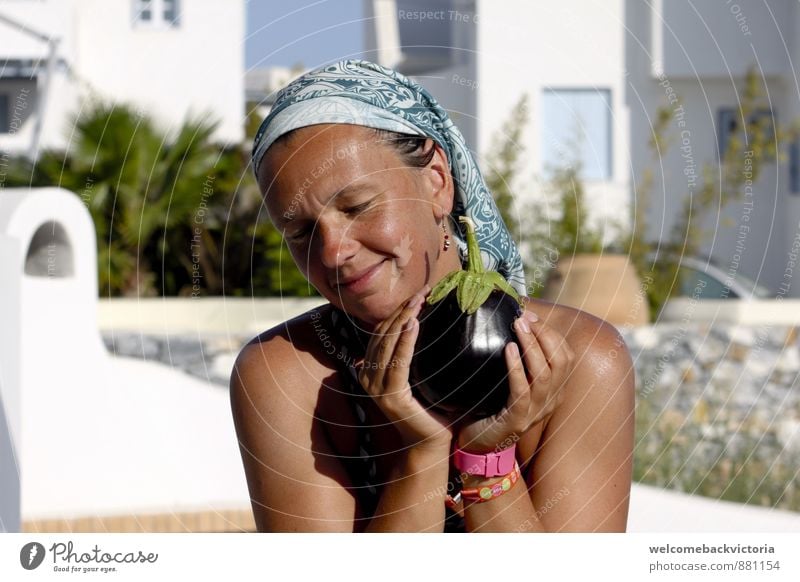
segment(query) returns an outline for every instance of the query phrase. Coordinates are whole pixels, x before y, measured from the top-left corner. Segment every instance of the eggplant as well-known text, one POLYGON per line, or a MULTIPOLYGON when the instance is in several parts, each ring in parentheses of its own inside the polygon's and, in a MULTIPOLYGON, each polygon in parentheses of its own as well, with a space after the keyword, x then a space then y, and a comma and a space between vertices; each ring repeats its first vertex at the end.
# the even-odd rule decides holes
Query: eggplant
POLYGON ((447 274, 431 291, 418 316, 419 332, 409 372, 409 378, 414 396, 430 409, 448 416, 465 416, 477 419, 488 417, 500 411, 506 403, 509 396, 508 373, 504 355, 505 346, 517 338, 512 324, 522 313, 523 303, 516 291, 498 272, 484 270, 472 222, 468 217, 459 217, 466 227, 468 265, 466 270, 460 269, 447 274))

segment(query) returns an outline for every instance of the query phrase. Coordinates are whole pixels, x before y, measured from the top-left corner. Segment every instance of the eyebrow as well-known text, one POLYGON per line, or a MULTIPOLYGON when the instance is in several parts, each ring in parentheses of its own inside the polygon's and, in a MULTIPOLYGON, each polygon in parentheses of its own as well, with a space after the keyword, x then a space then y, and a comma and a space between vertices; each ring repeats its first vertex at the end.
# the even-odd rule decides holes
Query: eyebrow
POLYGON ((350 195, 357 193, 359 193, 364 190, 370 190, 374 185, 370 182, 360 182, 358 183, 352 183, 335 193, 331 200, 333 200, 341 196, 350 195))
MULTIPOLYGON (((330 199, 332 201, 340 197, 357 194, 363 191, 372 189, 375 185, 370 182, 359 182, 349 184, 335 193, 330 199)), ((286 218, 286 210, 283 214, 283 220, 280 222, 285 226, 291 224, 294 220, 294 212, 290 212, 291 216, 286 218)), ((296 200, 302 195, 298 192, 289 204, 289 207, 296 206, 296 200)))

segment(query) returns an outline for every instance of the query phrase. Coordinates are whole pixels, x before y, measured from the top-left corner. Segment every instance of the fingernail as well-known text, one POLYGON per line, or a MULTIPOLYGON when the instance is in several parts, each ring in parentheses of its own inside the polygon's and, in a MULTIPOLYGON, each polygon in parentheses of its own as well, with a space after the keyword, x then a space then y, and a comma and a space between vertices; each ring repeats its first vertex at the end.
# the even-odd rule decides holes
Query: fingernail
POLYGON ((525 311, 523 315, 531 322, 533 323, 539 321, 539 317, 534 313, 530 311, 525 311))
POLYGON ((524 318, 518 318, 516 321, 518 328, 522 331, 526 333, 530 333, 530 329, 527 322, 526 322, 524 318))
POLYGON ((404 331, 408 331, 412 329, 416 321, 416 318, 411 318, 405 323, 404 327, 404 331))

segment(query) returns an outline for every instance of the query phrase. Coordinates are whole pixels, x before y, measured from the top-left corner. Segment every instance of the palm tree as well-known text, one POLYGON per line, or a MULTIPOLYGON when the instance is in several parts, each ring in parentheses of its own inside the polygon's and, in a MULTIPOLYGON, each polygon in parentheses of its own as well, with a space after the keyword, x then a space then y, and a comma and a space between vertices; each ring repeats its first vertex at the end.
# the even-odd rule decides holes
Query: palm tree
POLYGON ((211 142, 216 122, 188 118, 171 135, 161 132, 152 118, 127 105, 98 103, 73 118, 70 146, 67 152, 43 151, 35 165, 22 158, 11 163, 8 184, 23 186, 58 185, 74 192, 87 204, 97 232, 99 289, 101 296, 184 295, 304 295, 315 294, 294 266, 277 232, 269 223, 245 153, 239 147, 226 149, 211 142))
POLYGON ((153 295, 157 292, 152 260, 154 248, 167 255, 165 232, 189 222, 201 199, 201 187, 218 155, 218 150, 211 145, 211 137, 217 123, 200 120, 186 120, 171 137, 160 132, 151 118, 126 105, 100 103, 73 117, 70 148, 67 152, 49 151, 43 153, 35 166, 15 171, 18 179, 27 173, 29 185, 58 185, 78 193, 89 209, 95 224, 98 244, 98 276, 101 295, 153 295))

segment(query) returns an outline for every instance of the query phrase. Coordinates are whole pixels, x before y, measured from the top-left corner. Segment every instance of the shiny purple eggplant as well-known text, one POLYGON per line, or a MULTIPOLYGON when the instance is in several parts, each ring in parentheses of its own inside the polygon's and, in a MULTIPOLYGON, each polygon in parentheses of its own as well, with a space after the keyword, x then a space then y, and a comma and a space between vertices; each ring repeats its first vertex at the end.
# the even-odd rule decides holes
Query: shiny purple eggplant
POLYGON ((467 269, 454 271, 446 276, 432 289, 426 302, 418 315, 419 332, 410 369, 410 381, 415 397, 433 410, 451 416, 487 417, 499 412, 507 402, 509 390, 504 352, 505 346, 517 338, 512 324, 522 313, 522 302, 518 294, 499 273, 484 270, 472 222, 468 218, 460 217, 461 221, 466 225, 468 261, 467 269))

